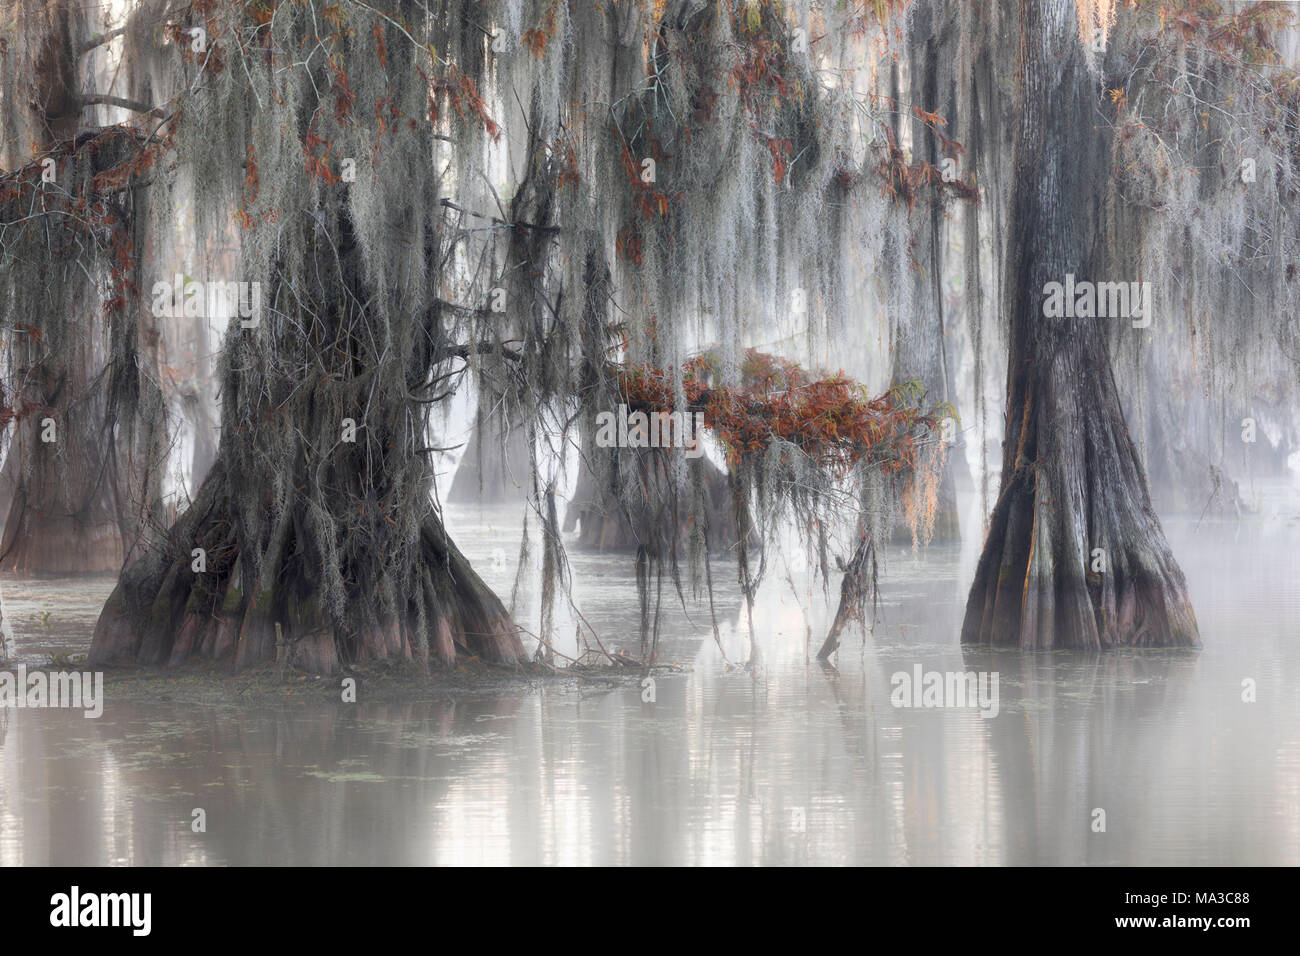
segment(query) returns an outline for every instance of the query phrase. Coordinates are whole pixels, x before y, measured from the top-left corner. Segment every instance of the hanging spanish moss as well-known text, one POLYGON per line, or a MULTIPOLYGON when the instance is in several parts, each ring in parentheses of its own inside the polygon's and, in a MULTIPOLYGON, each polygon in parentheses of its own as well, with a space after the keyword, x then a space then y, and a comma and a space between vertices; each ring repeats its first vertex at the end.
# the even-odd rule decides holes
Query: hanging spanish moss
POLYGON ((875 546, 957 538, 957 488, 974 438, 989 531, 967 622, 967 640, 1033 646, 1195 642, 1195 621, 1150 502, 1146 471, 1153 456, 1188 474, 1184 507, 1206 498, 1237 508, 1235 421, 1258 418, 1268 435, 1289 436, 1295 350, 1294 81, 1269 46, 1281 14, 1207 10, 1164 30, 1157 3, 1016 5, 892 1, 863 7, 736 0, 641 3, 199 0, 182 10, 144 0, 111 27, 61 0, 37 4, 4 59, 3 308, 11 498, 5 565, 34 571, 57 563, 60 535, 98 541, 86 569, 127 566, 95 632, 94 660, 174 664, 196 656, 249 665, 274 658, 324 672, 361 659, 517 663, 527 655, 513 618, 449 540, 434 493, 434 461, 449 449, 447 403, 473 389, 474 427, 457 481, 492 499, 517 486, 541 538, 541 653, 552 660, 555 602, 569 598, 557 494, 576 480, 585 542, 635 547, 645 656, 652 659, 664 592, 709 589, 718 553, 732 561, 750 607, 779 528, 801 534, 824 581, 836 563, 856 574, 859 608, 875 546), (1043 289, 1065 278, 1162 290, 1132 300, 1147 323, 1043 322, 1043 289), (676 442, 643 442, 640 429, 601 434, 611 415, 677 422, 676 442), (201 383, 216 327, 218 395, 201 383), (1004 437, 997 502, 985 455, 1004 437), (1005 429, 987 384, 1007 373, 1005 429))

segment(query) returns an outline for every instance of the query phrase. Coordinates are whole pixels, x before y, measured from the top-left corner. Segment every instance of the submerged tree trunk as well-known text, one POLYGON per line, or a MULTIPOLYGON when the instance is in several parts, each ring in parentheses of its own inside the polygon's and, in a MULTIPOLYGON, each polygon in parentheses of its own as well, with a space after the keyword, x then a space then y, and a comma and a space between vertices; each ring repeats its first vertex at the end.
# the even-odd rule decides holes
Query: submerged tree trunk
MULTIPOLYGON (((663 524, 676 509, 677 523, 691 533, 691 502, 677 494, 665 464, 659 456, 653 456, 645 462, 640 474, 633 477, 622 473, 622 478, 635 483, 637 494, 619 490, 599 483, 591 468, 581 467, 574 498, 566 511, 564 531, 578 530, 577 548, 598 551, 634 551, 662 536, 663 524), (633 517, 648 524, 634 525, 633 517)), ((702 495, 703 513, 706 517, 709 551, 714 552, 730 550, 736 543, 734 510, 726 474, 705 457, 687 463, 689 493, 702 495)), ((620 471, 614 466, 608 473, 613 480, 620 480, 620 471)))
POLYGON ((867 599, 871 599, 874 618, 878 590, 878 566, 874 543, 869 532, 865 528, 861 530, 859 542, 852 557, 847 565, 842 565, 843 577, 841 581, 840 598, 836 613, 824 642, 817 655, 819 661, 825 662, 838 650, 842 633, 850 624, 856 623, 867 631, 866 608, 867 599))
MULTIPOLYGON (((0 550, 0 570, 23 574, 60 574, 116 571, 122 566, 123 550, 109 473, 113 463, 113 436, 106 426, 104 396, 95 379, 104 362, 95 345, 100 335, 100 311, 94 304, 81 322, 65 322, 69 331, 48 335, 31 332, 12 332, 12 364, 23 389, 15 399, 37 410, 16 421, 7 478, 12 487, 0 550)), ((40 115, 38 153, 48 153, 78 137, 81 110, 78 42, 81 16, 68 4, 58 2, 45 11, 51 26, 38 60, 36 81, 38 101, 32 104, 40 115)), ((64 161, 55 174, 70 179, 71 161, 64 161)), ((52 271, 50 281, 73 281, 52 271)))
MULTIPOLYGON (((241 670, 275 659, 314 673, 332 673, 350 662, 418 660, 447 666, 468 656, 507 666, 524 660, 524 649, 509 613, 451 541, 433 504, 424 394, 438 382, 431 370, 469 352, 448 339, 439 310, 392 292, 384 303, 367 279, 344 199, 335 192, 322 212, 331 230, 304 230, 302 260, 277 263, 269 273, 266 313, 255 328, 231 321, 222 362, 223 422, 217 458, 191 504, 168 534, 166 542, 129 563, 97 622, 89 657, 90 664, 176 665, 194 659, 221 661, 241 670), (306 272, 312 285, 294 281, 306 272)), ((395 231, 438 228, 422 209, 401 209, 390 227, 395 231)))
MULTIPOLYGON (((1223 423, 1216 414, 1218 404, 1207 396, 1196 383, 1176 378, 1170 369, 1156 362, 1148 362, 1136 399, 1141 405, 1139 432, 1154 504, 1164 514, 1240 516, 1244 505, 1238 483, 1229 472, 1229 465, 1239 465, 1239 460, 1228 461, 1219 444, 1223 436, 1223 423)), ((1230 440, 1239 441, 1238 429, 1234 425, 1229 433, 1230 440)))
POLYGON ((1006 306, 1010 312, 1010 354, 1002 484, 968 601, 962 642, 1022 647, 1196 646, 1200 638, 1185 582, 1151 506, 1146 479, 1125 422, 1111 369, 1103 322, 1129 322, 1124 318, 1049 318, 1044 315, 1045 284, 1065 281, 1067 274, 1094 281, 1135 280, 1139 277, 1096 275, 1103 262, 1101 212, 1110 157, 1110 132, 1100 114, 1100 83, 1087 71, 1072 0, 1021 1, 1020 12, 1019 89, 1020 125, 1016 141, 1006 306))
POLYGON ((0 663, 7 661, 12 650, 12 626, 7 614, 2 593, 0 593, 0 663))
MULTIPOLYGON (((894 324, 891 344, 893 353, 892 384, 920 380, 930 404, 945 402, 955 404, 948 353, 943 282, 946 213, 944 200, 940 196, 898 215, 907 215, 907 237, 913 248, 893 248, 891 254, 897 257, 894 274, 912 286, 894 324)), ((952 55, 948 32, 954 25, 945 19, 936 2, 926 0, 912 6, 907 42, 909 70, 906 94, 913 108, 949 117, 955 109, 953 84, 939 81, 945 70, 941 58, 952 55)), ((931 502, 912 502, 905 512, 919 507, 928 512, 923 523, 932 531, 926 539, 944 543, 961 540, 957 503, 955 469, 964 462, 962 452, 946 455, 931 502)), ((939 167, 946 157, 937 138, 914 111, 899 120, 908 124, 913 162, 939 167)), ((915 536, 915 521, 899 520, 892 531, 894 544, 911 544, 915 536)))
POLYGON ((101 665, 173 666, 195 659, 232 663, 238 671, 277 658, 311 673, 334 674, 341 664, 359 661, 420 660, 450 666, 461 656, 474 656, 491 663, 512 665, 525 658, 517 631, 503 604, 479 577, 448 536, 439 517, 426 503, 412 502, 403 509, 418 516, 414 548, 417 570, 415 586, 392 617, 375 614, 375 602, 348 588, 357 603, 336 620, 325 606, 308 542, 295 537, 291 528, 306 516, 289 518, 277 530, 283 537, 278 569, 263 573, 270 586, 257 590, 243 586, 247 579, 237 558, 224 575, 220 570, 195 573, 190 541, 216 556, 239 549, 230 519, 239 509, 237 499, 249 493, 221 455, 195 501, 172 529, 170 551, 155 551, 128 565, 97 623, 88 661, 101 665), (280 623, 283 646, 276 647, 275 623, 280 623))
POLYGON ((22 472, 17 475, 0 548, 0 570, 21 574, 68 574, 118 571, 123 561, 123 548, 107 474, 112 449, 111 436, 100 433, 95 427, 93 410, 83 383, 53 390, 50 396, 50 411, 18 422, 14 444, 21 449, 22 472), (55 441, 42 441, 42 431, 52 427, 55 441), (70 401, 65 396, 80 389, 82 402, 70 401))
MULTIPOLYGON (((931 404, 951 401, 944 338, 944 323, 938 278, 934 275, 923 277, 912 269, 912 315, 899 317, 894 336, 892 385, 901 385, 915 379, 926 389, 926 401, 931 404)), ((907 501, 908 495, 919 496, 920 489, 906 476, 899 479, 896 494, 904 504, 893 530, 893 544, 912 544, 917 537, 917 524, 930 530, 923 540, 944 543, 957 542, 961 538, 953 464, 961 455, 953 455, 945 455, 938 480, 931 490, 930 500, 907 501)), ((929 210, 916 210, 911 232, 924 247, 939 242, 929 210)), ((906 259, 911 253, 906 250, 894 250, 906 259)))
POLYGON ((527 428, 521 423, 503 431, 500 415, 480 410, 475 417, 474 427, 464 454, 457 467, 447 498, 448 502, 495 504, 514 501, 527 497, 531 482, 532 463, 527 442, 527 428))
MULTIPOLYGON (((0 467, 0 517, 7 519, 19 482, 19 477, 21 469, 17 443, 10 441, 4 451, 4 459, 0 467)), ((3 525, 0 525, 0 534, 3 534, 3 525)))

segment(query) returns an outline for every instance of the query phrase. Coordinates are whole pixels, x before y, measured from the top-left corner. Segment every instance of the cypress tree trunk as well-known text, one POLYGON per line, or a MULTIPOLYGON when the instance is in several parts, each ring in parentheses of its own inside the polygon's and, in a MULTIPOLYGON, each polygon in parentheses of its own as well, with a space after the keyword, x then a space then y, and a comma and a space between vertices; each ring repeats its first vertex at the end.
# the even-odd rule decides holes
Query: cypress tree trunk
MULTIPOLYGON (((1239 515, 1244 505, 1238 483, 1229 472, 1229 467, 1242 464, 1242 458, 1225 456, 1215 445, 1225 432, 1218 402, 1206 396, 1197 383, 1177 379, 1168 368, 1150 362, 1146 371, 1141 395, 1136 397, 1144 406, 1138 427, 1154 504, 1165 514, 1189 514, 1198 518, 1205 515, 1239 515)), ((1240 411, 1235 415, 1226 415, 1228 440, 1239 440, 1239 431, 1234 422, 1241 422, 1246 412, 1240 411)))
POLYGON ((0 593, 0 663, 7 661, 11 652, 12 632, 12 626, 5 609, 3 595, 0 593))
MULTIPOLYGON (((904 261, 913 256, 931 265, 929 269, 905 268, 912 285, 909 311, 900 310, 891 338, 893 354, 892 381, 896 384, 919 378, 931 403, 955 402, 946 346, 946 318, 942 286, 945 206, 942 198, 938 196, 908 211, 908 235, 915 249, 895 249, 892 253, 904 261)), ((906 94, 912 106, 947 117, 953 115, 955 106, 952 84, 940 81, 950 67, 943 59, 953 55, 947 32, 952 25, 945 20, 936 0, 924 0, 913 5, 907 41, 909 72, 906 94)), ((933 541, 943 543, 960 541, 955 473, 964 453, 955 445, 946 457, 933 504, 933 541)), ((910 129, 913 162, 926 162, 936 167, 945 159, 937 139, 913 111, 903 120, 910 129)), ((910 523, 901 520, 893 530, 893 543, 910 544, 914 536, 910 523)))
POLYGON ((93 665, 175 666, 193 659, 227 662, 240 670, 281 658, 310 673, 334 674, 341 664, 359 661, 416 660, 451 666, 460 654, 510 666, 524 659, 524 650, 508 612, 452 542, 426 496, 399 504, 401 526, 416 528, 414 541, 380 540, 355 551, 359 563, 348 563, 357 580, 345 582, 347 605, 330 609, 323 595, 321 557, 308 532, 305 501, 266 531, 278 537, 256 573, 240 552, 256 552, 233 527, 246 496, 257 493, 239 480, 240 467, 231 467, 229 447, 224 446, 194 502, 173 527, 168 548, 149 552, 128 564, 97 623, 88 659, 93 665), (390 609, 374 592, 392 550, 410 550, 409 591, 390 609), (196 573, 188 542, 196 542, 215 557, 215 565, 196 573), (275 623, 280 623, 284 646, 276 647, 275 623))
MULTIPOLYGON (((540 135, 545 118, 535 94, 528 112, 525 172, 511 200, 509 214, 512 223, 529 223, 510 228, 502 272, 505 311, 498 315, 489 315, 479 334, 497 342, 533 338, 544 343, 550 300, 558 291, 547 287, 547 264, 552 251, 556 196, 550 158, 540 135)), ((499 352, 485 359, 480 373, 479 396, 473 431, 466 451, 460 462, 446 499, 455 502, 499 503, 528 497, 533 489, 533 453, 528 422, 535 417, 528 391, 509 388, 512 379, 503 366, 507 363, 499 352)), ((551 376, 544 355, 538 374, 551 376)))
MULTIPOLYGON (((21 469, 17 442, 10 442, 5 451, 4 463, 0 465, 0 514, 7 518, 18 486, 21 469)), ((0 526, 1 533, 4 526, 0 526)))
POLYGON ((519 421, 505 433, 498 416, 480 407, 475 416, 473 429, 447 495, 448 502, 494 504, 520 500, 526 496, 530 483, 532 467, 527 441, 527 427, 519 421))
POLYGON ((644 546, 662 546, 665 527, 691 528, 691 503, 686 496, 699 495, 702 499, 699 514, 707 522, 709 550, 715 552, 731 550, 737 542, 734 510, 726 473, 704 457, 689 463, 688 491, 678 497, 666 460, 661 455, 646 454, 628 469, 632 476, 618 469, 616 460, 608 465, 610 481, 621 483, 631 476, 627 484, 631 491, 602 483, 585 463, 581 467, 574 498, 567 508, 564 531, 580 530, 576 547, 587 550, 633 552, 644 546))
MULTIPOLYGON (((449 539, 433 498, 429 416, 457 362, 502 351, 499 342, 473 334, 455 317, 473 306, 453 306, 440 297, 454 282, 456 252, 470 233, 445 206, 447 167, 430 162, 443 139, 459 179, 497 130, 477 91, 488 47, 484 33, 455 7, 437 13, 407 1, 391 17, 358 5, 343 12, 349 22, 323 19, 321 3, 284 8, 268 26, 253 9, 230 5, 233 22, 208 20, 209 36, 222 35, 196 62, 244 79, 195 85, 180 95, 185 112, 206 110, 207 124, 180 124, 174 148, 194 179, 196 208, 219 211, 196 220, 200 235, 224 241, 230 230, 226 208, 239 216, 238 255, 227 273, 202 277, 196 305, 226 290, 241 306, 227 326, 220 359, 221 426, 216 458, 189 506, 161 538, 129 560, 97 623, 89 654, 90 664, 165 665, 206 658, 243 669, 273 660, 325 674, 352 662, 414 659, 446 665, 469 656, 508 666, 523 660, 524 650, 511 616, 449 539), (328 58, 279 54, 325 40, 334 45, 328 58), (355 178, 343 176, 344 158, 356 159, 355 178), (227 38, 242 30, 246 47, 227 38)), ((147 281, 137 285, 161 312, 169 300, 147 281)), ((228 315, 217 301, 202 316, 228 315)))
MULTIPOLYGON (((354 661, 413 660, 449 665, 464 655, 511 666, 526 656, 511 616, 451 541, 433 504, 427 435, 429 370, 469 351, 449 341, 437 305, 419 313, 378 313, 375 291, 366 280, 346 212, 337 197, 328 207, 330 231, 304 231, 306 271, 320 286, 289 285, 303 263, 279 265, 273 273, 267 314, 256 329, 232 320, 222 358, 223 423, 217 458, 189 509, 180 516, 164 543, 128 563, 97 624, 88 659, 91 664, 176 665, 195 658, 226 662, 241 670, 275 659, 314 673, 331 673, 354 661)), ((412 229, 410 220, 394 223, 393 229, 412 229)))
MULTIPOLYGON (((8 479, 12 487, 0 550, 0 569, 15 573, 58 574, 117 571, 122 565, 123 549, 109 474, 113 456, 113 436, 106 428, 104 399, 100 389, 90 383, 105 358, 94 345, 101 332, 98 308, 91 308, 71 333, 48 337, 14 333, 12 361, 24 386, 15 399, 44 409, 20 419, 15 427, 8 479), (53 441, 43 441, 45 419, 54 419, 53 441)), ((52 25, 38 61, 37 88, 41 136, 35 151, 44 154, 77 137, 81 113, 79 59, 75 44, 81 25, 68 4, 58 3, 45 12, 52 25)), ((59 173, 69 177, 67 162, 59 173)))
POLYGON ((50 356, 61 369, 48 369, 38 384, 30 383, 24 397, 47 406, 48 411, 31 415, 17 422, 11 454, 18 453, 22 469, 14 474, 14 488, 0 548, 0 569, 21 574, 63 574, 117 571, 123 560, 122 543, 108 475, 112 453, 112 436, 102 429, 102 400, 88 385, 84 372, 93 360, 80 348, 72 355, 50 356), (42 441, 46 419, 52 419, 54 441, 42 441))
POLYGON ((1020 123, 1016 140, 1006 292, 1010 331, 1006 426, 1001 488, 968 601, 962 642, 1022 647, 1196 646, 1200 639, 1183 575, 1174 559, 1150 503, 1146 480, 1120 406, 1102 323, 1128 319, 1046 318, 1043 309, 1045 283, 1063 282, 1067 273, 1094 281, 1135 281, 1137 276, 1098 276, 1094 270, 1103 262, 1101 212, 1110 157, 1110 134, 1099 112, 1101 85, 1087 70, 1072 0, 1021 1, 1018 77, 1020 123))

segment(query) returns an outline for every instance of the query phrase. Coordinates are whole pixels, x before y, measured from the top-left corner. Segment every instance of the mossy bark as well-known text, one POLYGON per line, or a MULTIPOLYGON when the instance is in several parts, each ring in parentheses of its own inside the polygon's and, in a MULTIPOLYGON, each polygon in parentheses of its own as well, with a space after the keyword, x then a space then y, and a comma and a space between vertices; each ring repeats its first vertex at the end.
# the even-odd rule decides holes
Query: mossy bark
MULTIPOLYGON (((113 436, 106 422, 104 397, 92 383, 105 360, 96 345, 103 331, 97 307, 70 333, 12 335, 13 365, 21 370, 22 391, 15 397, 37 409, 17 421, 5 477, 9 497, 0 552, 0 570, 22 574, 67 574, 116 571, 123 562, 123 547, 110 477, 113 460, 113 436), (52 434, 43 422, 53 419, 52 434)), ((33 154, 49 153, 77 138, 81 116, 79 59, 74 38, 83 24, 71 5, 59 3, 44 11, 51 27, 37 60, 35 109, 41 114, 40 137, 33 154)), ((70 163, 64 163, 64 177, 70 179, 70 163)), ((93 146, 89 164, 97 163, 93 146)))
POLYGON ((1103 256, 1101 215, 1110 151, 1107 124, 1088 119, 1098 110, 1102 86, 1085 65, 1073 3, 1057 0, 1045 4, 1022 2, 1020 10, 1019 98, 1020 124, 1015 150, 1007 284, 1010 335, 1007 410, 1001 487, 969 598, 961 636, 964 643, 1023 647, 1197 646, 1199 635, 1186 584, 1151 505, 1146 479, 1121 408, 1102 322, 1128 319, 1047 318, 1042 305, 1046 283, 1063 281, 1067 273, 1099 282, 1112 277, 1093 275, 1103 256))
POLYGON ((474 427, 463 457, 458 464, 447 498, 448 502, 494 504, 520 500, 527 496, 531 483, 532 464, 527 443, 527 429, 522 423, 505 430, 497 417, 490 413, 476 415, 474 427))
POLYGON ((219 458, 192 507, 181 516, 170 535, 168 547, 148 553, 128 565, 96 624, 88 661, 95 665, 175 666, 194 659, 227 662, 237 671, 276 660, 312 673, 332 674, 344 664, 362 661, 416 661, 450 667, 460 656, 472 656, 494 664, 513 665, 526 658, 518 633, 506 609, 448 537, 437 514, 426 505, 419 523, 417 584, 395 614, 378 615, 365 594, 355 591, 356 613, 345 612, 341 621, 322 605, 319 586, 307 557, 313 546, 287 530, 278 549, 279 560, 263 561, 260 585, 249 586, 246 562, 221 558, 239 547, 231 519, 229 496, 242 493, 230 479, 231 470, 219 458), (191 544, 214 556, 214 565, 196 572, 191 544), (277 647, 275 624, 279 623, 281 640, 277 647))
MULTIPOLYGON (((449 538, 433 501, 427 394, 451 360, 468 354, 449 333, 438 305, 390 293, 385 308, 356 241, 345 189, 325 193, 321 215, 302 228, 299 260, 276 262, 266 282, 265 309, 251 325, 231 320, 221 358, 222 429, 216 458, 190 506, 163 537, 128 563, 96 626, 88 660, 93 664, 176 665, 195 658, 221 661, 240 671, 272 660, 324 675, 359 661, 414 661, 446 667, 467 656, 511 666, 524 660, 524 648, 510 615, 449 538)), ((424 208, 395 207, 392 228, 438 230, 424 208)))
MULTIPOLYGON (((731 550, 736 544, 736 526, 730 490, 725 472, 705 458, 697 459, 686 466, 692 470, 687 493, 679 495, 674 492, 670 477, 664 471, 668 463, 662 455, 647 455, 639 465, 640 469, 633 491, 601 484, 590 468, 582 467, 574 497, 566 511, 564 531, 578 530, 577 548, 602 552, 634 552, 646 545, 654 546, 670 522, 688 536, 693 531, 689 495, 695 493, 701 496, 700 504, 707 519, 709 549, 714 552, 731 550)), ((610 473, 611 481, 619 481, 619 473, 616 467, 610 473)))

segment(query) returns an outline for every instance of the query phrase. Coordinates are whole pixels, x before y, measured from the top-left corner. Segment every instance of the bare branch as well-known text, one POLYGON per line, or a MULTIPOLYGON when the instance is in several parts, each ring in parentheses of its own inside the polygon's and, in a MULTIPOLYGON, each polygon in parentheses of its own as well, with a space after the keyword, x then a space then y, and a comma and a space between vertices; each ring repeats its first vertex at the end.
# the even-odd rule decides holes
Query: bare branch
POLYGON ((147 115, 156 113, 156 108, 137 101, 108 94, 90 93, 79 96, 79 103, 81 107, 96 105, 112 106, 122 108, 147 115))
POLYGON ((104 33, 96 34, 90 38, 79 47, 77 51, 77 56, 82 56, 94 49, 109 42, 119 36, 123 35, 126 31, 126 25, 104 33))
POLYGON ((444 198, 440 201, 442 206, 464 214, 489 221, 501 226, 510 228, 517 227, 522 227, 549 233, 560 233, 559 227, 535 224, 520 220, 512 222, 467 209, 449 199, 444 198))

